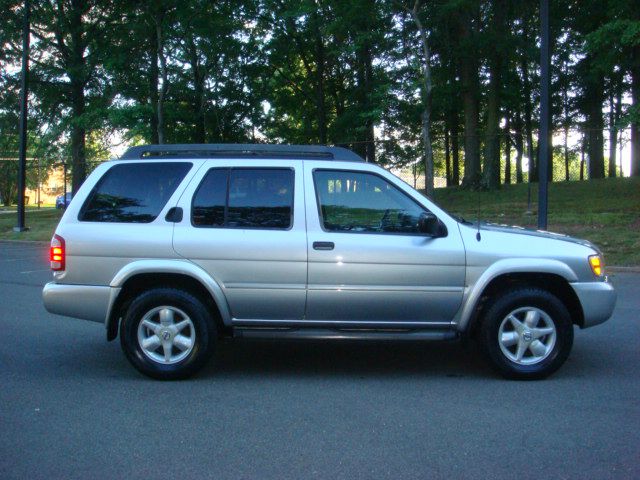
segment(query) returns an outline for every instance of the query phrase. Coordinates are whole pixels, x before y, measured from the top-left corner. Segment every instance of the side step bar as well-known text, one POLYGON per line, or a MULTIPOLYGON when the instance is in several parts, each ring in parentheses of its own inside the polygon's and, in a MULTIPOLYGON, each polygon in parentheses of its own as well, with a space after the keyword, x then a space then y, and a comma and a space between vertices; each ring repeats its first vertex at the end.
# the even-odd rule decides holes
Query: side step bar
POLYGON ((434 341, 453 340, 458 337, 458 333, 454 330, 449 329, 445 330, 362 330, 352 329, 348 330, 301 328, 292 329, 254 328, 242 328, 234 327, 233 332, 233 338, 274 339, 300 339, 323 340, 389 340, 434 341))

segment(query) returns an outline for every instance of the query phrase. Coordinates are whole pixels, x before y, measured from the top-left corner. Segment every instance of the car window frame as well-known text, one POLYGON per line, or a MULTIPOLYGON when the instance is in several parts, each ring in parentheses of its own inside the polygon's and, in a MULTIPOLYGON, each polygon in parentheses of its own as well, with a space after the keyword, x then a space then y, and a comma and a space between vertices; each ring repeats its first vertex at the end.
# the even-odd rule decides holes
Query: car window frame
MULTIPOLYGON (((173 161, 155 161, 116 163, 106 170, 96 182, 84 199, 80 207, 76 216, 76 220, 81 223, 106 224, 135 225, 148 225, 157 221, 162 217, 162 213, 173 196, 178 191, 185 180, 193 170, 195 162, 189 161, 171 160, 173 161), (97 191, 102 185, 109 174, 116 168, 121 166, 136 165, 152 165, 155 164, 185 164, 189 166, 180 182, 176 186, 173 192, 168 196, 166 201, 157 214, 153 219, 147 222, 124 222, 122 221, 112 222, 92 220, 85 220, 81 218, 85 213, 91 200, 93 199, 97 191)), ((67 192, 67 194, 72 193, 74 192, 67 192)))
POLYGON ((313 186, 319 225, 322 231, 326 233, 333 234, 383 235, 400 236, 412 236, 423 237, 426 235, 421 232, 386 232, 382 231, 378 232, 370 231, 335 231, 326 229, 318 191, 316 187, 316 172, 321 172, 325 171, 332 172, 340 172, 372 175, 391 185, 396 191, 423 210, 423 213, 430 213, 436 216, 440 220, 438 216, 429 209, 417 201, 388 179, 376 172, 365 170, 349 169, 329 168, 324 167, 311 169, 313 186))
POLYGON ((287 231, 291 231, 294 227, 295 198, 296 186, 296 172, 294 167, 272 167, 250 166, 228 166, 215 166, 206 170, 202 176, 198 185, 191 196, 189 218, 191 226, 195 228, 208 229, 245 230, 287 231), (232 170, 285 170, 291 173, 292 186, 291 199, 291 208, 288 228, 275 228, 247 226, 235 227, 226 225, 228 215, 231 173, 232 170), (224 224, 220 226, 214 225, 197 225, 193 223, 194 201, 203 185, 208 173, 213 170, 227 170, 227 176, 224 211, 224 224))

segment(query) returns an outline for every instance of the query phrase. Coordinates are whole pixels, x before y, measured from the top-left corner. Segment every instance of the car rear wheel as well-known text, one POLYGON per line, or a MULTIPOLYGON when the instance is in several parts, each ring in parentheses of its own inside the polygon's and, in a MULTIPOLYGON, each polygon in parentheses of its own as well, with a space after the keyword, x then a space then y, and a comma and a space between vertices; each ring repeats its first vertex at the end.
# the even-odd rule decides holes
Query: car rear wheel
POLYGON ((140 372, 153 378, 165 380, 186 378, 194 374, 203 366, 213 353, 216 336, 215 326, 204 304, 190 293, 180 290, 165 288, 158 288, 143 293, 133 300, 126 312, 121 328, 121 346, 127 358, 140 372))
POLYGON ((492 366, 505 377, 515 379, 538 379, 547 377, 558 369, 568 358, 573 342, 573 326, 570 315, 566 307, 556 296, 545 290, 534 288, 521 288, 511 290, 496 298, 487 309, 482 322, 480 336, 483 349, 492 366))

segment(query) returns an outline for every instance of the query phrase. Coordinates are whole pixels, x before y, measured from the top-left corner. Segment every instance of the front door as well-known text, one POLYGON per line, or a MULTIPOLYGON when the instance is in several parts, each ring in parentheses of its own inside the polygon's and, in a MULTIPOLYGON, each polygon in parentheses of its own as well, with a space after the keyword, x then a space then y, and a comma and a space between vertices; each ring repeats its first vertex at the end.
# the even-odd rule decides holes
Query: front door
POLYGON ((306 319, 311 321, 350 322, 429 322, 435 325, 450 323, 461 304, 465 277, 465 258, 464 247, 455 221, 447 218, 448 230, 447 237, 431 238, 418 231, 418 219, 427 209, 387 174, 336 169, 315 169, 305 166, 309 263, 306 319))

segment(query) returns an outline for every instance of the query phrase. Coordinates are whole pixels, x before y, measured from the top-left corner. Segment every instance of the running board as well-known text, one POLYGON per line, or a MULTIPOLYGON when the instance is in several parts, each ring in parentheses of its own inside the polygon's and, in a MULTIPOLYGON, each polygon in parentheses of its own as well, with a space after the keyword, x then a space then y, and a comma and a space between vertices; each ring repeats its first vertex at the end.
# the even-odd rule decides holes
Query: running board
POLYGON ((458 337, 458 333, 452 329, 442 330, 360 330, 355 329, 349 330, 298 328, 294 329, 252 328, 242 328, 234 327, 233 332, 233 338, 274 339, 299 339, 322 340, 387 340, 434 341, 453 340, 458 337))

